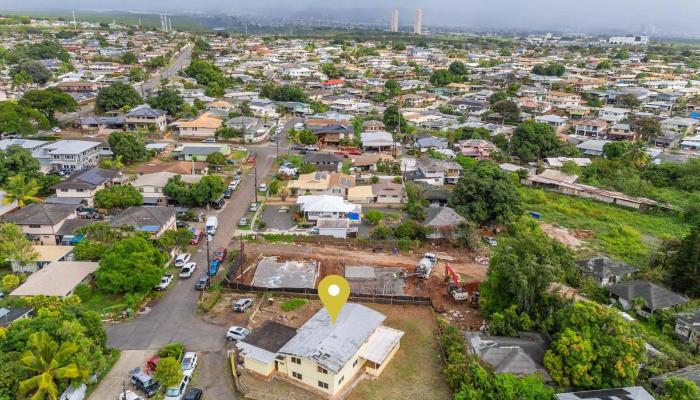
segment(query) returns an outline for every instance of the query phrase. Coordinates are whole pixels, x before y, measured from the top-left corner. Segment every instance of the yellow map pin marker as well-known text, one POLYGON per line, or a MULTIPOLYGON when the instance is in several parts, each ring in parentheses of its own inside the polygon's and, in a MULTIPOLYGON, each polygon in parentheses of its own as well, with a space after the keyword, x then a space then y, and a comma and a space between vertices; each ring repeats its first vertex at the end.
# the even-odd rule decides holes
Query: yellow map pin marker
POLYGON ((318 287, 318 294, 323 304, 330 316, 333 324, 335 324, 337 318, 344 305, 349 297, 350 291, 349 283, 342 276, 336 275, 329 275, 321 280, 318 287))

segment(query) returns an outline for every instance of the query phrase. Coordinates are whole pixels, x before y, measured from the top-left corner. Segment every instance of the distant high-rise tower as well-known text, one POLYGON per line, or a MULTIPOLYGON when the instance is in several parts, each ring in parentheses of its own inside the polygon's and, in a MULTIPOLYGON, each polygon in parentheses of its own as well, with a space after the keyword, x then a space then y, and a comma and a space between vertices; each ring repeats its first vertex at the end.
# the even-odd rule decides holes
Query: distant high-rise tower
POLYGON ((417 9, 415 14, 414 27, 414 34, 418 34, 418 35, 422 34, 422 11, 421 9, 417 9))
POLYGON ((399 10, 395 8, 392 12, 391 23, 391 32, 398 32, 399 20, 399 10))

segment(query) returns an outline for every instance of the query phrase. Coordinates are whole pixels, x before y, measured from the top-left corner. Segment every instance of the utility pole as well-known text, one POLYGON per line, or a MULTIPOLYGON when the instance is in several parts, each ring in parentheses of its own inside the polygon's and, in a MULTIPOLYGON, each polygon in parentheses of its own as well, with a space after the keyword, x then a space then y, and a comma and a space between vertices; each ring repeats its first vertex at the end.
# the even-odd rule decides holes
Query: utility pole
POLYGON ((257 154, 254 159, 254 188, 253 186, 255 197, 255 202, 257 205, 258 201, 258 195, 257 184, 258 186, 257 180, 258 182, 257 175, 257 154))
POLYGON ((206 272, 208 276, 209 274, 209 270, 211 261, 210 260, 210 246, 209 244, 212 239, 212 235, 211 234, 207 234, 206 243, 207 261, 207 265, 206 266, 207 270, 206 272))
POLYGON ((126 393, 126 385, 124 381, 123 382, 123 391, 122 395, 124 397, 120 400, 127 400, 126 393))
MULTIPOLYGON (((397 137, 400 137, 401 133, 401 123, 402 117, 400 109, 401 107, 402 97, 400 94, 399 97, 397 104, 398 123, 397 126, 397 137)), ((396 158, 396 139, 392 139, 392 153, 395 160, 396 158)))

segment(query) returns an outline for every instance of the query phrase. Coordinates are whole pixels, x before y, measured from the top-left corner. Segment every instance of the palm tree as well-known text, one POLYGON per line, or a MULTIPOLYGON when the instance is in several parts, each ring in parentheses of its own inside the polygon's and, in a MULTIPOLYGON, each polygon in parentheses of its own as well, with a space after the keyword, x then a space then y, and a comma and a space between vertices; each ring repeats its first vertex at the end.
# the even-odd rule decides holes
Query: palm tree
POLYGON ((9 178, 4 188, 3 188, 6 193, 6 197, 4 201, 7 204, 17 201, 19 208, 24 207, 27 203, 40 202, 40 198, 36 197, 40 189, 39 185, 35 179, 28 180, 22 175, 16 175, 9 178))
POLYGON ((78 378, 87 375, 87 371, 79 366, 74 362, 69 362, 71 356, 79 350, 79 346, 70 342, 64 342, 60 346, 45 332, 35 332, 30 335, 28 341, 28 348, 21 356, 20 361, 33 375, 33 377, 20 382, 19 390, 22 395, 33 393, 30 400, 57 400, 59 395, 56 381, 60 380, 78 378))
POLYGON ((640 140, 630 145, 628 151, 624 154, 624 158, 630 162, 635 168, 642 169, 646 167, 649 164, 650 158, 649 154, 644 150, 644 145, 640 140))

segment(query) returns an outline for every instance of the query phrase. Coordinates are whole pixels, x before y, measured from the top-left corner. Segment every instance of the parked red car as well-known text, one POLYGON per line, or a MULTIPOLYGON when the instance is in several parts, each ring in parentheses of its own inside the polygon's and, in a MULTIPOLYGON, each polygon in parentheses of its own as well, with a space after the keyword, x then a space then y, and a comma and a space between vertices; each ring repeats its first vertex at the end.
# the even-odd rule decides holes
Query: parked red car
POLYGON ((333 153, 334 155, 345 158, 348 158, 348 152, 338 151, 333 153))
POLYGON ((201 239, 203 235, 202 231, 199 231, 201 230, 195 228, 191 228, 190 231, 192 232, 193 236, 190 242, 190 244, 194 245, 198 244, 201 239))
POLYGON ((213 260, 218 260, 219 262, 223 262, 227 255, 227 250, 224 248, 218 248, 214 251, 214 255, 213 260))

